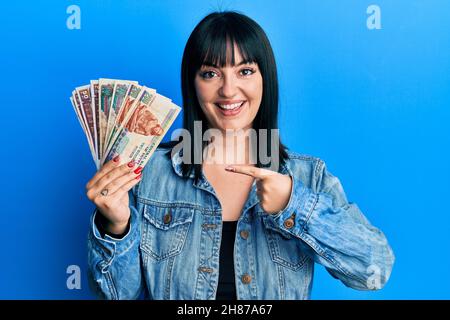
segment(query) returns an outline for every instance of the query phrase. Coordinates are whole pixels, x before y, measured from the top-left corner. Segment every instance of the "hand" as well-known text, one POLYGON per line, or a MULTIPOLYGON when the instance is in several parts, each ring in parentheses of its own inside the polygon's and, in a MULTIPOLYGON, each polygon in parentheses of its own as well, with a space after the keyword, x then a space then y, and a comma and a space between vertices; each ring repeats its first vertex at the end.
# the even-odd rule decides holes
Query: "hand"
POLYGON ((106 231, 116 234, 120 234, 124 232, 127 226, 130 215, 128 191, 141 180, 142 167, 134 168, 134 163, 132 162, 119 166, 120 162, 118 156, 112 160, 106 163, 94 176, 86 185, 87 196, 96 206, 109 223, 105 226, 106 231))
POLYGON ((260 203, 261 208, 266 212, 270 214, 276 213, 286 208, 290 198, 292 185, 292 180, 290 176, 281 174, 270 170, 244 165, 233 165, 224 169, 230 172, 248 175, 257 179, 256 185, 257 187, 257 193, 260 203))

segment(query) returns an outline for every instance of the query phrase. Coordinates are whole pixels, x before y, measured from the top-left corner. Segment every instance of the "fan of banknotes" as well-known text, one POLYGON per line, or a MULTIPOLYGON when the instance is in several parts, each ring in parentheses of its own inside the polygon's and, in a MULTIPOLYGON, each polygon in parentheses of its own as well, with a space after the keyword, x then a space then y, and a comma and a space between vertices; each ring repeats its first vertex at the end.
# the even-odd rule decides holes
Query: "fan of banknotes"
POLYGON ((76 114, 87 138, 94 161, 98 169, 106 162, 118 155, 121 165, 133 160, 137 166, 144 167, 179 113, 181 108, 173 103, 170 99, 159 94, 153 89, 140 85, 134 81, 101 78, 97 80, 91 80, 89 85, 78 87, 73 91, 70 98, 76 114))

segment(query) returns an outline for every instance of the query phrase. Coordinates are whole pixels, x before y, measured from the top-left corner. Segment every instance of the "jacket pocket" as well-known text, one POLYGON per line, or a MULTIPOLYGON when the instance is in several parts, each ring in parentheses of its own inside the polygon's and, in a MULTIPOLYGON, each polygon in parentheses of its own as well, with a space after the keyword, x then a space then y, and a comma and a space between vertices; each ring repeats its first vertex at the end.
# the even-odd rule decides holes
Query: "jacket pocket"
POLYGON ((301 240, 279 228, 273 220, 268 216, 264 216, 263 219, 265 234, 271 258, 274 262, 279 264, 294 271, 297 271, 302 268, 309 259, 309 256, 304 253, 301 244, 301 240))
POLYGON ((183 208, 171 206, 165 206, 145 205, 144 210, 142 229, 142 233, 141 250, 157 261, 161 261, 178 254, 182 251, 194 214, 194 209, 188 208, 183 208))

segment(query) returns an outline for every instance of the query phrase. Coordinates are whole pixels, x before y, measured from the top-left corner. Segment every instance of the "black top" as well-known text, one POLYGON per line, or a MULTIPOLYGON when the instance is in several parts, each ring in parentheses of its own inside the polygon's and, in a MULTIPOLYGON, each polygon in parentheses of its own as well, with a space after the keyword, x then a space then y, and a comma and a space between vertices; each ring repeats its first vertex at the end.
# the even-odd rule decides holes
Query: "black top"
POLYGON ((216 300, 236 300, 235 274, 234 269, 234 242, 236 233, 237 225, 237 221, 223 221, 222 240, 220 249, 219 272, 219 280, 217 292, 216 300))

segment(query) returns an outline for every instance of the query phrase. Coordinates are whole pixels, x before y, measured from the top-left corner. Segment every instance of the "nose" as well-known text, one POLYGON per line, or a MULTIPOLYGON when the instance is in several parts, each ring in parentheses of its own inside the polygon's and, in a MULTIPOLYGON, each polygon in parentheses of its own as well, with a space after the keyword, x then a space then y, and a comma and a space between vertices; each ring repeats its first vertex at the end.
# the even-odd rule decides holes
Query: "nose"
POLYGON ((234 76, 233 75, 225 74, 223 77, 222 84, 219 90, 219 94, 224 97, 230 98, 234 96, 236 96, 235 95, 237 91, 237 82, 234 76))

